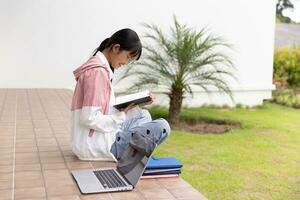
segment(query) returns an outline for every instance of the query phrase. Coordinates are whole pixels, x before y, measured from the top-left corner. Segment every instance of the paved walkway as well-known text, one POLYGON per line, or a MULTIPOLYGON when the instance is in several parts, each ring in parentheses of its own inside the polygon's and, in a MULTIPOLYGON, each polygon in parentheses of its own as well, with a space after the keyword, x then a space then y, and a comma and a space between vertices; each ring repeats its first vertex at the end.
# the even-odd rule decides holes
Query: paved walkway
POLYGON ((201 200, 206 199, 203 195, 194 189, 186 182, 180 178, 172 178, 140 180, 137 186, 134 190, 129 192, 98 194, 94 195, 81 195, 76 184, 70 174, 70 170, 77 169, 86 168, 114 166, 114 162, 84 162, 77 159, 73 154, 70 148, 70 130, 69 126, 70 112, 69 110, 73 91, 61 89, 0 89, 0 200, 16 199, 55 200, 101 200, 162 199, 201 200))

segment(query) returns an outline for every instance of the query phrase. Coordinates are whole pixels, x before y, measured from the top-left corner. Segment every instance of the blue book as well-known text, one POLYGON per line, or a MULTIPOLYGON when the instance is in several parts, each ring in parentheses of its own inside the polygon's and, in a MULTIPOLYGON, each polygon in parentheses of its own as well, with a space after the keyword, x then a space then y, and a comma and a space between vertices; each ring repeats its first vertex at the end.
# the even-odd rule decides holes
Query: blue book
POLYGON ((164 171, 152 172, 148 172, 146 171, 142 174, 145 175, 154 175, 169 174, 180 174, 181 172, 181 170, 173 170, 169 171, 164 171))
POLYGON ((176 168, 180 168, 182 167, 182 163, 175 158, 173 157, 165 157, 159 158, 155 157, 151 157, 148 162, 146 166, 146 169, 159 169, 176 168))

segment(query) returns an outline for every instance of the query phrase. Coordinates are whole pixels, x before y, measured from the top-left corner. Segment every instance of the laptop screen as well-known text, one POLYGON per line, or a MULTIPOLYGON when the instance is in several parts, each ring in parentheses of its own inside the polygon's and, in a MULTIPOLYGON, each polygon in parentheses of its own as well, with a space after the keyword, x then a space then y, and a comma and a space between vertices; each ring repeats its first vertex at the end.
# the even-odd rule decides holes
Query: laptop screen
POLYGON ((151 155, 147 154, 150 156, 145 155, 145 153, 140 152, 135 149, 134 149, 129 145, 127 149, 124 152, 121 158, 118 162, 117 167, 117 171, 127 179, 127 181, 135 187, 139 179, 142 175, 149 159, 150 158, 154 150, 156 145, 155 145, 150 153, 151 153, 151 155))

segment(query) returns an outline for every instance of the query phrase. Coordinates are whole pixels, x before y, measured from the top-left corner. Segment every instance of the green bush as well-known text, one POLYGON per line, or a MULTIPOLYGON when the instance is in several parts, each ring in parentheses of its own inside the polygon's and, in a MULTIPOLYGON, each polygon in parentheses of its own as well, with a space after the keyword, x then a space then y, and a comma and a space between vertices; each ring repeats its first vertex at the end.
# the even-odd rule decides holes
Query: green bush
POLYGON ((277 90, 273 92, 273 96, 272 101, 279 104, 285 105, 290 107, 299 108, 300 108, 300 93, 299 89, 286 89, 280 88, 282 89, 277 89, 277 90))
POLYGON ((300 45, 297 46, 295 45, 289 48, 288 47, 275 50, 274 59, 274 81, 277 86, 290 87, 300 87, 300 45))

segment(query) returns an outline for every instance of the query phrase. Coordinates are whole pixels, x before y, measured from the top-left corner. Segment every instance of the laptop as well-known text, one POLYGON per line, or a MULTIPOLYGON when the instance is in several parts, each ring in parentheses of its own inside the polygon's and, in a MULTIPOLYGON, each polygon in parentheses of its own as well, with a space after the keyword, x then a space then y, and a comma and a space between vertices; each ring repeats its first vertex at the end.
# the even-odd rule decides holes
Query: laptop
POLYGON ((124 161, 119 161, 116 168, 108 168, 86 169, 76 170, 70 171, 77 184, 82 194, 101 193, 108 192, 129 191, 134 189, 140 178, 142 176, 148 161, 152 154, 156 146, 155 145, 149 156, 137 151, 130 146, 129 145, 122 156, 124 161))

